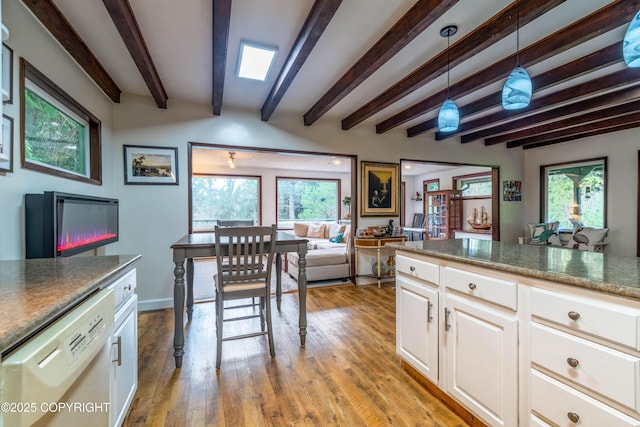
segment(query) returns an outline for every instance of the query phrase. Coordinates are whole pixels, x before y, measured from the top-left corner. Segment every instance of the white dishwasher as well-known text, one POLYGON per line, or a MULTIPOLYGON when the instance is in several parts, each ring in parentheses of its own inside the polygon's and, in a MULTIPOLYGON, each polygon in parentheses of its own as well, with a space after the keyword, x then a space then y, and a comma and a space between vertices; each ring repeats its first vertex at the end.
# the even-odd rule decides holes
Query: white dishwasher
POLYGON ((2 393, 0 397, 2 422, 2 427, 37 426, 105 426, 109 425, 110 401, 109 375, 111 339, 114 319, 114 289, 106 289, 97 292, 15 350, 2 363, 2 393))

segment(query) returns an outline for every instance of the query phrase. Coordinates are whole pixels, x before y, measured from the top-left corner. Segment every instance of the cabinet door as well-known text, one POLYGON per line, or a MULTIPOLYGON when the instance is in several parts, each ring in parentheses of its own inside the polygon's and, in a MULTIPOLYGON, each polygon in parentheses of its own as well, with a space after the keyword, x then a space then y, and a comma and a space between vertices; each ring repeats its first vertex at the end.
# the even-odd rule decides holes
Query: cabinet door
POLYGON ((113 338, 111 376, 111 419, 110 426, 121 426, 132 401, 138 384, 138 329, 137 314, 137 296, 133 295, 123 308, 116 313, 116 320, 113 338))
POLYGON ((435 384, 439 382, 438 367, 438 292, 428 285, 399 275, 396 280, 396 308, 397 312, 396 321, 396 342, 397 352, 403 359, 435 384))
POLYGON ((474 300, 447 293, 443 320, 445 332, 446 360, 446 388, 449 393, 491 426, 515 426, 518 422, 518 381, 517 320, 514 314, 506 313, 474 300))

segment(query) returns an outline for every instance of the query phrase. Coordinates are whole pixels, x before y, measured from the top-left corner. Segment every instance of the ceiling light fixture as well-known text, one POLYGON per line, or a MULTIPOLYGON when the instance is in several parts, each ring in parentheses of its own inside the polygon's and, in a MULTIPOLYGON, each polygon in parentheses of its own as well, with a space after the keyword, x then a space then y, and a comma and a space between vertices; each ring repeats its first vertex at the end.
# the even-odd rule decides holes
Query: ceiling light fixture
POLYGON ((630 23, 623 39, 623 56, 626 64, 630 67, 640 67, 640 12, 638 12, 630 23))
POLYGON ((238 59, 238 75, 239 77, 263 81, 265 80, 278 50, 276 47, 262 45, 241 41, 238 59))
POLYGON ((229 152, 229 155, 228 164, 230 168, 235 168, 235 152, 229 152))
POLYGON ((517 2, 517 22, 516 31, 517 43, 516 66, 507 79, 503 88, 502 95, 502 104, 504 109, 509 110, 522 109, 529 105, 532 95, 532 83, 530 77, 525 69, 520 65, 519 58, 519 0, 517 2))
POLYGON ((440 32, 441 37, 447 37, 447 98, 442 105, 438 115, 438 127, 441 132, 452 132, 458 129, 459 123, 459 111, 457 106, 454 101, 450 98, 449 93, 450 82, 449 73, 450 64, 449 57, 449 42, 451 36, 457 33, 457 26, 453 25, 445 26, 440 32))

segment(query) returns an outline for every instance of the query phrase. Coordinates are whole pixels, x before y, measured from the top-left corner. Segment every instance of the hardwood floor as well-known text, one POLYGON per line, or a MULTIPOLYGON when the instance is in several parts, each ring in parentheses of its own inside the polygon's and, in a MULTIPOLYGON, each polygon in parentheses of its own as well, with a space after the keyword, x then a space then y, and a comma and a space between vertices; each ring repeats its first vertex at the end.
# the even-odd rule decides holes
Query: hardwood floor
MULTIPOLYGON (((196 304, 193 320, 185 327, 186 351, 181 369, 175 370, 172 345, 173 335, 173 310, 142 313, 139 317, 139 387, 124 426, 298 426, 464 426, 468 425, 431 395, 400 366, 395 350, 395 288, 385 287, 343 285, 308 290, 308 333, 305 348, 299 347, 297 293, 283 294, 282 310, 278 312, 273 304, 276 358, 270 359, 265 336, 223 343, 221 370, 215 370, 215 315, 213 303, 196 304)), ((238 322, 225 323, 225 336, 228 329, 237 327, 238 322)))

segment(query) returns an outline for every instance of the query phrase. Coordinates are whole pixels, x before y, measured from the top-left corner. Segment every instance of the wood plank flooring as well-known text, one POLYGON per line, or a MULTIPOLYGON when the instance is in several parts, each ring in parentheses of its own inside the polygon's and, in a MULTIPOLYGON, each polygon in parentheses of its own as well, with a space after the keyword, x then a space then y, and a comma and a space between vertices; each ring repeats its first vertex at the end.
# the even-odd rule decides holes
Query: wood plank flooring
MULTIPOLYGON (((140 313, 139 318, 139 387, 124 426, 454 426, 468 425, 430 394, 401 367, 395 351, 395 288, 386 287, 343 285, 308 290, 308 333, 305 348, 299 347, 297 293, 283 294, 282 310, 278 312, 273 304, 276 358, 270 359, 266 336, 223 342, 221 370, 215 370, 215 315, 213 302, 195 305, 193 320, 185 326, 186 351, 181 369, 175 370, 173 354, 173 310, 140 313)), ((238 322, 225 323, 225 335, 237 326, 238 322)))

